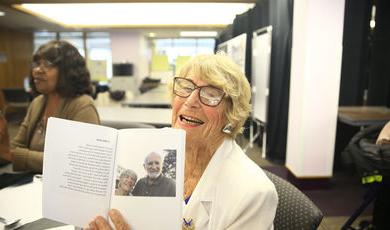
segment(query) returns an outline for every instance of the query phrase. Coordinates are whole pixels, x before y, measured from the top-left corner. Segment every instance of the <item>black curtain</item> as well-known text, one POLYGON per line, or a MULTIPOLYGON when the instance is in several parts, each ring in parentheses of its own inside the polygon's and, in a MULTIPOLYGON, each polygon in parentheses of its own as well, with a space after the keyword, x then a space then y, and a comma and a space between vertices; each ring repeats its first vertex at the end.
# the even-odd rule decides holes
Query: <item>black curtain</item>
POLYGON ((269 160, 279 163, 284 163, 286 156, 287 131, 288 121, 289 99, 290 77, 291 57, 292 35, 293 7, 293 0, 271 0, 268 2, 269 10, 269 23, 273 26, 272 35, 272 47, 271 58, 269 99, 267 133, 267 140, 266 155, 269 160))
MULTIPOLYGON (((364 92, 368 86, 368 79, 370 74, 369 59, 369 46, 370 42, 369 33, 369 28, 371 1, 363 0, 345 0, 343 38, 343 47, 339 97, 339 106, 358 106, 364 104, 364 92)), ((356 127, 337 121, 334 161, 333 169, 336 171, 343 169, 341 153, 347 145, 352 137, 359 131, 359 127, 356 127)))
POLYGON ((278 163, 284 163, 286 154, 288 114, 290 75, 292 30, 293 0, 258 0, 255 7, 247 12, 236 17, 232 26, 228 28, 220 34, 216 41, 216 46, 221 43, 243 33, 247 33, 246 54, 246 64, 245 69, 249 82, 255 76, 251 76, 252 41, 253 31, 267 26, 272 25, 273 29, 272 36, 272 46, 270 76, 270 87, 267 132, 267 158, 278 163))
POLYGON ((255 7, 253 9, 252 20, 253 28, 254 32, 256 30, 270 25, 270 13, 269 0, 258 0, 256 3, 255 7))
POLYGON ((369 26, 371 1, 363 0, 346 0, 345 3, 343 36, 343 46, 342 61, 340 85, 339 98, 339 106, 354 106, 363 104, 364 90, 367 88, 369 72, 369 26))
POLYGON ((373 2, 376 6, 376 25, 372 35, 371 59, 370 66, 370 73, 368 89, 368 93, 367 104, 370 105, 386 106, 390 107, 390 36, 390 1, 386 0, 377 0, 373 2))
POLYGON ((346 0, 345 5, 342 66, 341 73, 339 106, 358 105, 373 105, 390 106, 390 8, 390 1, 384 0, 376 0, 372 1, 362 0, 346 0), (374 29, 370 31, 371 8, 373 4, 376 6, 376 25, 374 29), (368 91, 366 101, 364 99, 364 91, 368 91))

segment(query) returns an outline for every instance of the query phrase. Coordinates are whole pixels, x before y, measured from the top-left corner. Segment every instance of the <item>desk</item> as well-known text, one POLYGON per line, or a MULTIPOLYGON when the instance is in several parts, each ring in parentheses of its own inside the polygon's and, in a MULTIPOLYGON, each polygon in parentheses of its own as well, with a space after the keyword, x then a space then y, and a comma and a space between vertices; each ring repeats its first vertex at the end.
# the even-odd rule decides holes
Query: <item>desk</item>
POLYGON ((353 126, 362 126, 379 125, 383 125, 390 120, 390 109, 386 107, 372 106, 340 106, 338 112, 338 117, 340 121, 346 124, 353 126))
POLYGON ((167 85, 159 85, 158 87, 151 90, 143 94, 138 95, 133 98, 129 100, 123 101, 122 106, 134 107, 155 108, 169 108, 171 103, 170 95, 168 92, 167 85))
MULTIPOLYGON (((78 229, 73 226, 64 224, 53 220, 46 219, 42 219, 42 181, 40 177, 34 177, 33 182, 26 184, 18 186, 11 186, 0 190, 0 216, 10 220, 15 219, 22 219, 12 228, 23 229, 44 229, 62 226, 61 229, 66 230, 73 229, 71 230, 78 229)), ((4 227, 2 223, 0 223, 0 229, 4 230, 4 227)))
POLYGON ((125 127, 127 123, 130 128, 135 123, 141 123, 148 124, 156 126, 161 126, 166 127, 171 125, 171 121, 172 111, 171 109, 153 108, 142 108, 120 107, 96 107, 102 124, 114 122, 118 123, 122 123, 125 127))
POLYGON ((360 130, 364 129, 364 127, 374 125, 383 125, 390 120, 390 109, 385 107, 371 106, 340 106, 338 112, 338 117, 339 121, 337 126, 335 146, 334 165, 334 170, 342 170, 344 167, 342 163, 341 155, 353 136, 360 130))
MULTIPOLYGON (((0 190, 0 216, 8 219, 21 218, 20 224, 24 224, 42 218, 42 183, 40 179, 34 178, 34 182, 19 186, 15 187, 10 186, 0 190)), ((4 228, 0 225, 0 229, 4 228)))

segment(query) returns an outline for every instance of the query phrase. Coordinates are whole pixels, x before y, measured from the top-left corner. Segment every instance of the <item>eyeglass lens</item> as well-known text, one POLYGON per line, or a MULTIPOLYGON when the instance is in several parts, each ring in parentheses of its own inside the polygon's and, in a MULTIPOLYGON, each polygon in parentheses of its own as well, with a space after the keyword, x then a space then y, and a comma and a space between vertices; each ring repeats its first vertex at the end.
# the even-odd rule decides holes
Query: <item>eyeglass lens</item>
POLYGON ((53 63, 47 60, 41 60, 39 61, 34 61, 32 64, 32 69, 37 69, 35 68, 41 67, 45 69, 46 70, 53 67, 54 65, 53 63))
POLYGON ((221 90, 217 88, 210 86, 198 86, 190 80, 189 79, 176 77, 174 80, 174 86, 173 90, 175 94, 181 97, 189 97, 193 91, 199 88, 200 92, 199 93, 199 98, 202 103, 208 106, 216 107, 221 101, 225 93, 221 90))

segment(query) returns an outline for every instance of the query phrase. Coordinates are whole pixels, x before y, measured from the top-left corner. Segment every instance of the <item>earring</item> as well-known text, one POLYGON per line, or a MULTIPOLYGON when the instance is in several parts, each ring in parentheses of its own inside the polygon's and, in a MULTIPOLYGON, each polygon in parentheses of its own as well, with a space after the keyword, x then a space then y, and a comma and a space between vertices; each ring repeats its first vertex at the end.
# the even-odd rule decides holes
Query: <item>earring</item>
POLYGON ((227 124, 227 126, 226 124, 222 130, 223 133, 227 134, 231 134, 233 130, 232 124, 230 123, 227 124))

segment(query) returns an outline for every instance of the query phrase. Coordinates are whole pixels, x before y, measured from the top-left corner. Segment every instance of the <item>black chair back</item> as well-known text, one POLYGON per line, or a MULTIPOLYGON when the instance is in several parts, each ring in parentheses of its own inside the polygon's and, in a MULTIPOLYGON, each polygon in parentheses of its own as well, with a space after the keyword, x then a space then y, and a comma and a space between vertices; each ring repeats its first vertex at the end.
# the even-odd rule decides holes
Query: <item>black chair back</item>
POLYGON ((269 178, 274 184, 277 191, 279 200, 274 221, 274 229, 277 230, 293 229, 306 230, 310 230, 317 229, 323 218, 323 214, 319 208, 302 192, 298 189, 292 184, 278 176, 266 170, 263 170, 269 178))

